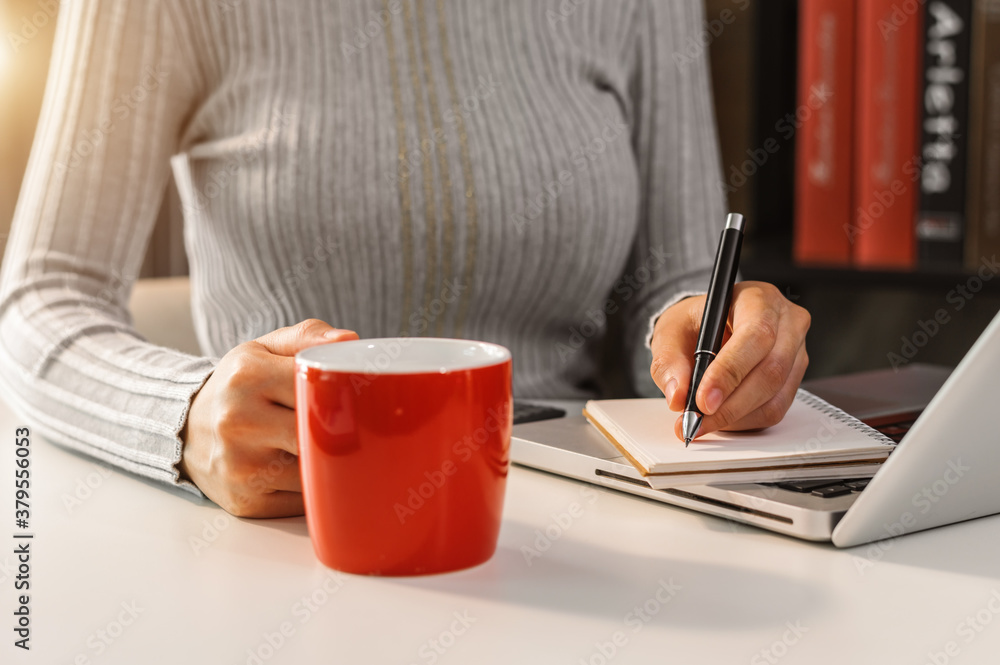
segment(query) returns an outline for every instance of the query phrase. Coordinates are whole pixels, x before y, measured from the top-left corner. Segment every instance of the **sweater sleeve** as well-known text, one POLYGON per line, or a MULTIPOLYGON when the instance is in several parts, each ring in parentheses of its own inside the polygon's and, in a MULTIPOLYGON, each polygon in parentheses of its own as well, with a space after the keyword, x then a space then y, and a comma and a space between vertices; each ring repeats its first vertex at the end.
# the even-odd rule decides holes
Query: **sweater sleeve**
POLYGON ((640 180, 639 228, 625 274, 639 287, 623 305, 625 341, 630 347, 632 388, 642 395, 660 395, 648 372, 651 360, 649 345, 653 322, 667 307, 688 296, 706 292, 719 235, 724 224, 724 199, 706 46, 702 47, 703 14, 702 3, 692 0, 649 0, 642 4, 635 23, 637 53, 631 84, 632 118, 632 139, 640 180))
POLYGON ((192 68, 181 60, 168 10, 161 1, 75 0, 61 4, 54 52, 41 117, 12 228, 0 283, 0 381, 4 399, 47 439, 147 477, 178 485, 198 495, 196 487, 177 478, 182 443, 179 437, 192 397, 214 369, 214 360, 192 356, 148 343, 134 330, 127 305, 169 177, 169 157, 177 150, 180 132, 195 100, 194 87, 186 73, 192 68))

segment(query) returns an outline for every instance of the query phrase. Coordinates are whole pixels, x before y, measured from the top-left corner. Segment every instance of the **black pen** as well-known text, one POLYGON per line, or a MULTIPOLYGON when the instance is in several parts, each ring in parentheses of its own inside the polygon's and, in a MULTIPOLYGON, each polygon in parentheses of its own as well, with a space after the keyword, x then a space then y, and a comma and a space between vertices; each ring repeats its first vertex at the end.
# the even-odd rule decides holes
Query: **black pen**
POLYGON ((695 361, 688 394, 686 407, 682 417, 682 429, 686 448, 697 434, 703 418, 695 399, 704 373, 720 349, 728 319, 743 237, 744 219, 740 214, 733 213, 728 215, 726 226, 722 232, 707 296, 697 344, 694 356, 695 361))

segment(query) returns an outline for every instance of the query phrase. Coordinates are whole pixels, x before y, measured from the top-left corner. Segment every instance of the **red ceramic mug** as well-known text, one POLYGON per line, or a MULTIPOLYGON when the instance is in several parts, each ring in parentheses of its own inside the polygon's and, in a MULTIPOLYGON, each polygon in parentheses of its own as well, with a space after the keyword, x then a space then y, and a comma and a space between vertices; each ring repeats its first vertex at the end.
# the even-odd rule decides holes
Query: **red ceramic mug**
POLYGON ((323 564, 348 573, 386 575, 420 575, 468 568, 488 560, 495 550, 500 527, 507 472, 512 421, 511 353, 502 346, 474 341, 426 338, 392 338, 351 341, 313 347, 296 354, 296 404, 299 450, 307 522, 315 552, 323 564))

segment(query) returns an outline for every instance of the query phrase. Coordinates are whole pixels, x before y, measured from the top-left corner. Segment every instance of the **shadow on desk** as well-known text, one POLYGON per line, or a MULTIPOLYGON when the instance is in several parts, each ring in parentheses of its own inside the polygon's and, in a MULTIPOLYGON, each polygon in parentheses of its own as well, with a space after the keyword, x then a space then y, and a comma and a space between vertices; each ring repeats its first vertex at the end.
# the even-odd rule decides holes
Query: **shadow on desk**
MULTIPOLYGON (((679 511, 698 518, 706 530, 750 537, 754 534, 787 542, 793 546, 803 546, 826 551, 835 556, 847 556, 861 561, 853 561, 853 567, 862 575, 879 563, 885 563, 996 579, 1000 581, 1000 559, 995 554, 1000 528, 1000 514, 958 523, 845 549, 836 548, 832 543, 806 542, 799 539, 740 522, 678 506, 668 506, 660 502, 636 495, 630 495, 605 488, 594 488, 598 491, 649 506, 656 510, 679 511)), ((577 481, 545 474, 560 481, 578 485, 577 481)))
MULTIPOLYGON (((881 563, 901 565, 917 568, 1000 579, 1000 558, 995 557, 995 547, 982 544, 996 542, 1000 524, 1000 515, 994 515, 875 542, 840 550, 829 543, 808 543, 808 547, 823 549, 835 554, 852 557, 855 570, 862 575, 881 563)), ((708 530, 738 534, 759 534, 796 544, 803 543, 799 539, 720 517, 709 515, 681 507, 671 506, 670 510, 679 510, 698 516, 708 530)), ((633 498, 655 505, 661 505, 654 501, 640 497, 633 498)))
POLYGON ((625 623, 642 621, 643 608, 653 616, 676 598, 684 607, 658 620, 674 625, 707 630, 752 628, 783 623, 792 617, 819 610, 828 604, 828 598, 818 585, 790 577, 780 577, 764 572, 748 576, 747 569, 673 559, 669 557, 648 557, 597 547, 576 541, 564 558, 553 555, 533 559, 529 567, 522 551, 502 542, 531 542, 535 535, 534 528, 521 522, 505 523, 501 544, 491 561, 476 568, 447 575, 416 578, 392 578, 392 582, 412 587, 550 610, 557 613, 571 613, 621 621, 625 623))
POLYGON ((1000 559, 996 555, 997 534, 1000 529, 1000 514, 945 526, 850 548, 841 551, 856 558, 855 565, 859 572, 864 574, 880 565, 889 564, 975 576, 986 577, 1000 580, 1000 559))
MULTIPOLYGON (((696 515, 705 531, 730 532, 733 538, 766 543, 766 555, 782 559, 769 572, 735 559, 732 566, 670 556, 669 548, 661 554, 643 555, 576 539, 560 542, 558 547, 528 562, 521 545, 535 541, 538 524, 505 518, 498 551, 490 561, 473 569, 450 574, 412 578, 377 578, 382 583, 442 592, 483 600, 624 621, 631 611, 648 603, 658 609, 683 597, 683 609, 667 613, 659 620, 695 629, 750 628, 783 623, 793 617, 824 610, 832 604, 827 574, 834 572, 861 583, 891 566, 941 571, 1000 580, 1000 560, 995 555, 996 532, 1000 525, 999 515, 839 551, 828 544, 804 543, 788 537, 714 517, 594 487, 609 500, 633 502, 638 519, 649 519, 656 510, 696 515)), ((321 568, 312 551, 304 518, 261 520, 233 518, 209 501, 181 490, 116 469, 108 470, 127 484, 102 489, 86 512, 90 519, 97 519, 102 501, 107 501, 100 529, 118 529, 135 539, 140 522, 122 523, 141 519, 141 531, 185 544, 216 518, 240 528, 228 528, 225 536, 211 546, 214 553, 230 552, 264 567, 279 565, 321 568), (131 497, 130 511, 110 508, 124 496, 131 497), (149 493, 150 502, 135 502, 135 490, 149 493), (160 519, 150 522, 146 511, 155 506, 160 519), (126 485, 135 481, 141 486, 127 491, 126 485), (178 508, 163 512, 169 502, 178 508)), ((97 460, 62 446, 52 447, 75 461, 63 471, 62 489, 70 490, 97 460)))

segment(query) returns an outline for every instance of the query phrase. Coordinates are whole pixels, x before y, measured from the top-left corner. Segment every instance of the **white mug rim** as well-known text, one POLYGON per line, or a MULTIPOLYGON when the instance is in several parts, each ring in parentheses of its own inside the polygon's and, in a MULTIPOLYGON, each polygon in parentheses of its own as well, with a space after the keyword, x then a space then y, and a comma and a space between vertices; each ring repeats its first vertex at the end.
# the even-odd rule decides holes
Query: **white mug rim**
MULTIPOLYGON (((513 355, 505 346, 489 342, 452 338, 424 337, 382 337, 336 342, 312 346, 295 354, 296 370, 311 369, 334 373, 366 374, 380 376, 432 374, 446 374, 498 366, 511 361, 513 355), (351 351, 372 351, 377 343, 405 342, 404 346, 416 345, 458 348, 463 347, 475 349, 482 354, 466 363, 453 361, 446 363, 430 361, 416 366, 393 368, 391 362, 387 368, 379 367, 370 357, 368 363, 359 362, 357 355, 348 362, 344 362, 351 351), (331 354, 342 358, 330 358, 331 354)), ((382 351, 371 355, 376 359, 382 351)))

